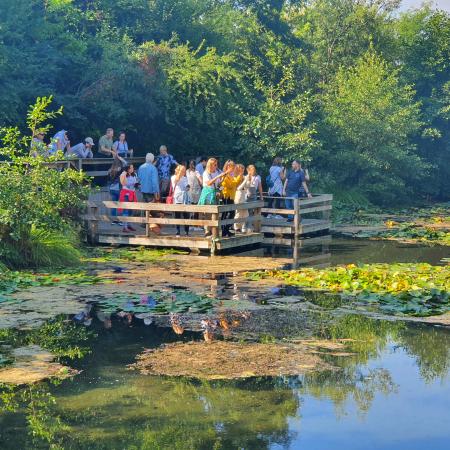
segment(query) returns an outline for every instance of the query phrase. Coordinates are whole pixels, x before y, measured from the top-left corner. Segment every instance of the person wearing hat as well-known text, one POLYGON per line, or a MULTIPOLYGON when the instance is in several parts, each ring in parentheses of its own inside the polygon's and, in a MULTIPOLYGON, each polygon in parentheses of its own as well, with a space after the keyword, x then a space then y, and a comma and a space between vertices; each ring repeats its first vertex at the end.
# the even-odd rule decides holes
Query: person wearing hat
POLYGON ((80 143, 74 146, 68 151, 67 150, 66 156, 74 156, 77 158, 82 159, 93 158, 93 156, 92 147, 95 145, 93 140, 91 137, 87 137, 86 139, 85 137, 84 143, 80 143))

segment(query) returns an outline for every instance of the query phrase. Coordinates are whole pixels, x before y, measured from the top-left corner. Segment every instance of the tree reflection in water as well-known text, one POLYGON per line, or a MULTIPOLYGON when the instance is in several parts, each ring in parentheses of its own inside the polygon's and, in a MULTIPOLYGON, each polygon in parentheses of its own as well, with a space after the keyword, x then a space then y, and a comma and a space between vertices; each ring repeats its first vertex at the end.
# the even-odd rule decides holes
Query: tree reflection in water
MULTIPOLYGON (((288 447, 294 436, 289 424, 290 419, 301 416, 301 398, 312 397, 334 403, 336 415, 342 416, 350 403, 355 404, 362 415, 367 412, 378 394, 389 395, 397 389, 387 368, 370 369, 365 364, 380 357, 388 344, 393 342, 415 358, 423 378, 428 381, 447 375, 449 360, 449 333, 445 330, 421 326, 411 326, 398 322, 378 321, 357 315, 350 315, 328 321, 330 325, 321 327, 317 338, 349 339, 347 349, 353 356, 324 356, 340 370, 317 373, 297 377, 253 378, 248 380, 199 382, 194 380, 140 375, 125 370, 123 359, 117 357, 124 349, 140 352, 142 346, 134 341, 137 328, 131 329, 124 324, 114 325, 114 331, 99 328, 92 356, 82 363, 85 372, 73 380, 66 380, 59 386, 46 383, 23 388, 3 388, 1 396, 0 431, 0 445, 2 449, 15 448, 75 448, 212 449, 231 448, 264 449, 275 443, 288 447)), ((159 328, 145 328, 158 343, 159 328)))

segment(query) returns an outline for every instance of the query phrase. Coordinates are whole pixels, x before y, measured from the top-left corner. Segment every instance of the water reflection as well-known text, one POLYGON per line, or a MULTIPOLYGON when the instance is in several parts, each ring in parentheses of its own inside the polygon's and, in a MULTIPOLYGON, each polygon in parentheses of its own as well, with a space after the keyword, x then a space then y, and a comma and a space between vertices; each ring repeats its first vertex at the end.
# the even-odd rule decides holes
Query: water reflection
MULTIPOLYGON (((142 376, 124 369, 143 347, 153 347, 177 338, 171 330, 144 326, 141 321, 134 322, 131 328, 127 321, 112 318, 113 328, 104 327, 105 317, 94 316, 91 327, 79 325, 80 334, 77 339, 72 322, 63 318, 32 332, 35 340, 42 336, 41 343, 61 352, 62 357, 75 357, 77 348, 83 348, 88 342, 91 354, 79 354, 85 358, 72 364, 85 371, 72 380, 65 380, 58 387, 47 382, 25 388, 1 387, 0 447, 6 449, 47 447, 64 448, 169 448, 196 449, 227 448, 264 449, 276 445, 296 449, 303 436, 308 436, 308 428, 292 427, 293 423, 309 420, 308 408, 316 402, 332 405, 334 412, 326 413, 326 406, 321 410, 328 420, 345 419, 355 411, 370 422, 370 412, 376 402, 388 402, 402 394, 402 365, 406 362, 419 370, 407 373, 409 386, 419 398, 428 398, 425 383, 441 386, 443 396, 449 395, 444 382, 449 373, 450 353, 450 335, 447 329, 375 320, 355 315, 344 316, 312 328, 316 337, 338 339, 346 343, 347 356, 324 355, 338 370, 286 378, 256 378, 240 381, 202 382, 192 380, 142 376), (89 339, 84 335, 92 328, 89 339)), ((12 332, 2 336, 2 345, 17 345, 18 335, 12 332)), ((419 414, 420 404, 404 405, 414 414, 419 414)), ((300 327, 295 330, 291 328, 292 336, 301 337, 300 327)), ((184 339, 198 338, 198 334, 185 333, 184 339)), ((20 339, 29 339, 24 333, 20 339)))

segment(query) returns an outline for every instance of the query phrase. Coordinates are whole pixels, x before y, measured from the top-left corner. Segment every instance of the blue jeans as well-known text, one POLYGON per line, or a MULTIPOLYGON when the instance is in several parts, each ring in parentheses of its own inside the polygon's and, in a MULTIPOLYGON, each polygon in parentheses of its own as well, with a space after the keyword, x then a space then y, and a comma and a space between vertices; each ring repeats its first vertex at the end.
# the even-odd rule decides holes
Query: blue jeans
MULTIPOLYGON (((119 201, 120 191, 112 190, 110 190, 111 200, 114 201, 119 201)), ((115 217, 117 216, 117 209, 112 209, 111 211, 111 215, 115 217)))
MULTIPOLYGON (((285 203, 286 209, 290 210, 294 209, 294 200, 295 198, 299 198, 299 194, 297 193, 288 193, 287 191, 286 196, 291 198, 285 198, 285 203)), ((288 219, 293 220, 294 216, 292 214, 288 214, 288 219)))

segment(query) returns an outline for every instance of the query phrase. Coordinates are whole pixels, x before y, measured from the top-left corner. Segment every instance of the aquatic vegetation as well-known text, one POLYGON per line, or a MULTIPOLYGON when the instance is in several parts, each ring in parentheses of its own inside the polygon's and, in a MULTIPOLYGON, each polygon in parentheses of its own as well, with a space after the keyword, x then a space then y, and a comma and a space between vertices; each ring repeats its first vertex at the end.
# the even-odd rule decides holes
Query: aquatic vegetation
POLYGON ((252 343, 239 343, 227 341, 215 341, 210 343, 196 342, 167 344, 159 348, 146 350, 137 357, 137 362, 129 367, 145 374, 192 377, 205 380, 248 378, 258 376, 296 375, 314 370, 323 370, 333 368, 305 346, 296 344, 252 343))
POLYGON ((352 264, 344 266, 339 266, 323 269, 308 268, 290 271, 272 271, 248 273, 247 277, 253 280, 264 278, 273 278, 287 283, 287 284, 335 292, 363 301, 376 304, 383 310, 390 313, 401 313, 420 316, 437 314, 441 314, 450 310, 450 266, 434 266, 427 264, 368 264, 359 266, 352 264))
POLYGON ((131 313, 150 313, 156 315, 161 315, 175 313, 204 313, 212 310, 217 301, 208 297, 196 294, 192 292, 184 290, 174 290, 170 291, 151 292, 143 296, 134 294, 122 294, 99 300, 98 303, 102 311, 112 313, 120 311, 131 313))
POLYGON ((188 252, 172 249, 156 249, 144 247, 128 248, 91 247, 93 248, 87 248, 86 255, 83 259, 84 262, 94 262, 98 263, 109 262, 115 262, 119 263, 132 262, 148 263, 161 262, 162 259, 168 261, 174 260, 169 256, 187 254, 188 252))
POLYGON ((440 229, 433 227, 423 223, 408 222, 406 223, 398 223, 391 221, 387 221, 385 224, 388 230, 372 231, 361 231, 354 235, 355 237, 362 238, 374 238, 396 240, 404 242, 409 242, 433 245, 443 245, 450 246, 450 231, 444 228, 440 229))
POLYGON ((82 285, 91 284, 112 282, 113 280, 106 278, 88 274, 85 270, 68 270, 51 273, 41 273, 10 271, 0 271, 0 303, 9 299, 8 295, 16 292, 21 289, 39 286, 52 286, 62 284, 82 285))

